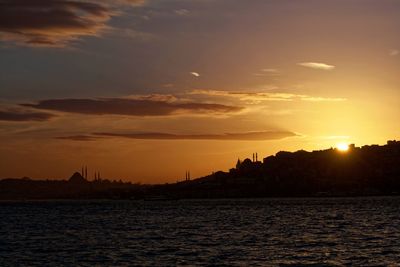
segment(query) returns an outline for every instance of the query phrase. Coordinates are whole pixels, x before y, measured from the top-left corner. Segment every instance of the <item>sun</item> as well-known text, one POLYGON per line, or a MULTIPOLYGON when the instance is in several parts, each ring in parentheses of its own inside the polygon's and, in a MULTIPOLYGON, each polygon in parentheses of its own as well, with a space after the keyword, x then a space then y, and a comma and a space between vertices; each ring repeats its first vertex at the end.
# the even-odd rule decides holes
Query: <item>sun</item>
POLYGON ((338 143, 336 146, 337 149, 342 152, 347 152, 349 149, 349 145, 346 143, 338 143))

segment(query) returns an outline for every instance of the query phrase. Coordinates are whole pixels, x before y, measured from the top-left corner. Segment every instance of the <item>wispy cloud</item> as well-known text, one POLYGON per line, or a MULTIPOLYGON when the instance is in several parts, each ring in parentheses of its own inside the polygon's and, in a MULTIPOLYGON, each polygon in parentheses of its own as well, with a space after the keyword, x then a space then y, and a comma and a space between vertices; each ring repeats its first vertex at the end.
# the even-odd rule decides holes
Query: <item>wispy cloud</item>
POLYGON ((321 102, 336 102, 345 101, 348 99, 344 98, 318 97, 300 94, 284 93, 260 92, 234 92, 230 91, 208 90, 193 90, 188 94, 193 94, 213 96, 221 96, 237 98, 242 101, 250 101, 256 103, 263 101, 300 101, 321 102))
POLYGON ((347 99, 345 98, 338 98, 320 97, 316 97, 304 95, 299 95, 301 96, 297 96, 303 101, 316 102, 338 102, 347 101, 347 99))
POLYGON ((116 3, 125 4, 129 4, 133 6, 137 6, 144 5, 147 0, 107 0, 107 1, 115 4, 116 3))
POLYGON ((12 122, 12 121, 17 122, 36 121, 47 121, 54 117, 55 115, 48 113, 37 112, 27 111, 23 111, 11 109, 9 110, 0 110, 0 121, 8 121, 12 122))
POLYGON ((261 69, 262 72, 276 74, 280 72, 276 69, 270 68, 264 68, 266 69, 261 69))
POLYGON ((298 63, 299 66, 301 66, 314 69, 325 70, 331 70, 335 69, 335 66, 324 63, 312 62, 301 62, 303 63, 298 63))
POLYGON ((270 68, 266 68, 262 69, 255 73, 252 74, 255 76, 278 76, 280 75, 280 71, 276 69, 270 68))
POLYGON ((127 38, 145 42, 148 41, 156 40, 157 39, 156 35, 149 33, 139 31, 134 29, 126 28, 109 28, 109 27, 104 31, 103 32, 110 36, 114 36, 127 38))
POLYGON ((98 136, 86 135, 74 135, 72 136, 65 136, 56 137, 54 138, 62 140, 79 141, 95 141, 99 139, 99 137, 98 136))
POLYGON ((146 95, 130 95, 126 97, 122 98, 125 99, 144 100, 152 101, 171 102, 169 103, 176 102, 183 100, 174 95, 170 94, 148 94, 146 95))
POLYGON ((256 132, 228 133, 220 134, 181 134, 159 133, 149 132, 151 133, 106 133, 108 132, 100 133, 94 133, 93 136, 108 137, 117 137, 135 139, 162 140, 225 140, 248 141, 258 141, 280 139, 297 136, 297 134, 289 131, 258 131, 256 132))
POLYGON ((200 77, 200 74, 197 72, 190 72, 191 75, 196 77, 200 77))
POLYGON ((396 56, 400 54, 400 51, 396 49, 393 49, 389 51, 389 55, 392 56, 396 56))
POLYGON ((186 9, 179 9, 174 11, 175 13, 176 14, 180 16, 188 16, 190 13, 190 11, 186 9))
POLYGON ((116 115, 139 116, 166 116, 184 114, 190 114, 194 115, 199 114, 226 114, 238 112, 244 109, 241 107, 212 103, 190 102, 178 102, 170 101, 170 99, 163 99, 158 96, 157 100, 135 97, 133 99, 127 98, 114 98, 92 99, 54 99, 44 100, 34 104, 21 104, 21 106, 45 110, 49 110, 62 112, 83 114, 90 115, 116 115))

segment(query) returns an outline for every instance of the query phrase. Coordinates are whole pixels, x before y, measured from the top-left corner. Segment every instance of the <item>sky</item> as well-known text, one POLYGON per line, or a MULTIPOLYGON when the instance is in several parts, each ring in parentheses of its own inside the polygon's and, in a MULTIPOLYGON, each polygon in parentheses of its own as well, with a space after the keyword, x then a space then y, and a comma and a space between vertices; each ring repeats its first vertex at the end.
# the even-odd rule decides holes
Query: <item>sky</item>
POLYGON ((387 140, 400 139, 399 117, 400 113, 400 1, 389 0, 115 0, 0 0, 0 177, 24 177, 56 179, 65 179, 87 164, 90 179, 97 170, 106 178, 145 183, 160 183, 181 181, 189 169, 193 178, 234 167, 238 158, 243 159, 257 152, 260 160, 279 151, 316 150, 329 148, 341 143, 370 144, 385 144, 387 140))

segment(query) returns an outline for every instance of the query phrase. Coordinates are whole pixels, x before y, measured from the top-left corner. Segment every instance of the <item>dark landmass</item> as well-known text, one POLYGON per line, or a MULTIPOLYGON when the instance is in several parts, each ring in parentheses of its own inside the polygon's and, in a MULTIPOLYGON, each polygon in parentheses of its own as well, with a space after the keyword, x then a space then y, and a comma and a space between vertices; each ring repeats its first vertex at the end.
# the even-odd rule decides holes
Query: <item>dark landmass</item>
POLYGON ((122 199, 129 198, 134 195, 138 195, 139 191, 144 189, 148 186, 129 183, 125 183, 121 181, 112 181, 105 179, 101 179, 93 181, 88 181, 78 172, 73 174, 69 180, 33 180, 29 178, 15 179, 4 179, 0 181, 0 200, 8 200, 41 199, 122 199))
POLYGON ((262 161, 246 159, 242 161, 238 160, 236 167, 227 172, 218 171, 208 176, 192 180, 187 180, 171 184, 155 185, 144 185, 113 181, 98 178, 93 181, 89 181, 83 177, 83 173, 76 173, 67 181, 38 181, 27 178, 17 179, 4 179, 0 181, 0 199, 4 200, 21 199, 92 199, 96 198, 162 200, 188 198, 234 198, 257 197, 302 197, 347 196, 394 195, 400 195, 400 141, 388 141, 387 145, 381 146, 375 145, 359 147, 351 146, 347 152, 343 152, 333 149, 309 152, 302 150, 293 153, 281 151, 274 156, 265 157, 262 161))

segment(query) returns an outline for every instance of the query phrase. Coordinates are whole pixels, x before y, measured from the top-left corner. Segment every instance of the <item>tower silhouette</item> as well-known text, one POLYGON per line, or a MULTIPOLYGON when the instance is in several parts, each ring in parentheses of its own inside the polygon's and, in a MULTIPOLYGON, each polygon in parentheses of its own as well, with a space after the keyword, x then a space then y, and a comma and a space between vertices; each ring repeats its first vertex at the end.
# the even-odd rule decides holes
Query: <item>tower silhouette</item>
POLYGON ((239 169, 241 164, 241 162, 239 158, 238 159, 236 165, 236 169, 239 169))
POLYGON ((189 181, 190 179, 190 171, 185 171, 185 181, 189 181))

